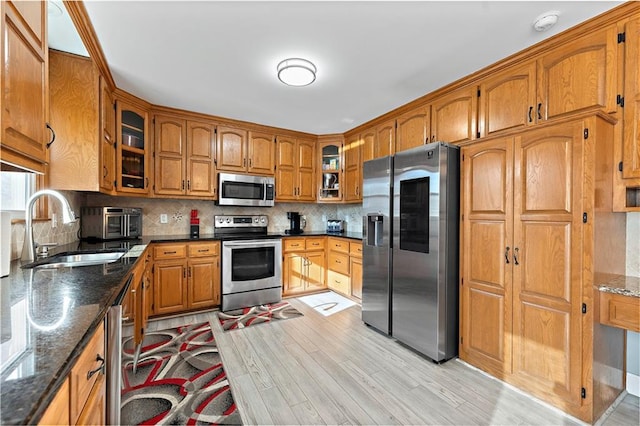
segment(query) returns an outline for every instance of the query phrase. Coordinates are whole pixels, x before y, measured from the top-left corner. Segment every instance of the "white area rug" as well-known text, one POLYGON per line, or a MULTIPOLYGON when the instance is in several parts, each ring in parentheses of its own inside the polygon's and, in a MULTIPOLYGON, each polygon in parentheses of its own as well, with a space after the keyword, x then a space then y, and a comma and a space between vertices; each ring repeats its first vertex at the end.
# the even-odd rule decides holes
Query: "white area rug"
POLYGON ((348 299, 333 292, 329 291, 329 292, 311 295, 298 298, 298 299, 312 308, 324 316, 329 316, 352 306, 356 305, 356 303, 348 299))

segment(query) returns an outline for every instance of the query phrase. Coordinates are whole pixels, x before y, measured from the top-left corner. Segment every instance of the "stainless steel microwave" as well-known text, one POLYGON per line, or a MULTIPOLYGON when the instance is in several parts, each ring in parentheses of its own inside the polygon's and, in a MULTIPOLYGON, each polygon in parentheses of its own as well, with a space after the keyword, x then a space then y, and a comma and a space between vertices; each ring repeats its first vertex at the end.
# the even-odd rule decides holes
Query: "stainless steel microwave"
POLYGON ((264 206, 269 207, 274 206, 275 192, 275 181, 273 176, 260 176, 239 174, 223 173, 218 173, 218 180, 219 188, 217 204, 222 205, 249 206, 264 206))
POLYGON ((107 207, 82 207, 81 212, 81 239, 111 240, 133 238, 139 238, 142 233, 142 208, 107 207))

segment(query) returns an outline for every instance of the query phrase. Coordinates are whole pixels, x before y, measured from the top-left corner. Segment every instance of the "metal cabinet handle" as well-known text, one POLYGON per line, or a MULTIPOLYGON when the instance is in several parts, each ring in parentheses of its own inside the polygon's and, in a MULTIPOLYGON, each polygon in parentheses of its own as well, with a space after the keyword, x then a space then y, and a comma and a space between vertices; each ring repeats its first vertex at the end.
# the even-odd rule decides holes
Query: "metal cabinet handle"
POLYGON ((187 279, 185 278, 187 277, 186 274, 187 273, 186 269, 187 268, 183 269, 183 278, 187 279))
POLYGON ((97 353, 96 357, 96 361, 101 363, 99 367, 93 370, 88 371, 87 374, 87 380, 90 380, 93 375, 99 372, 101 372, 104 374, 105 359, 97 353))
POLYGON ((200 253, 204 253, 209 252, 209 249, 198 249, 197 251, 200 253))
POLYGON ((148 188, 149 184, 149 179, 147 176, 145 179, 145 188, 148 188))
POLYGON ((515 265, 519 265, 518 257, 519 249, 520 248, 516 248, 518 247, 514 248, 514 263, 515 265))
POLYGON ((171 254, 175 254, 178 252, 174 251, 165 251, 164 254, 167 255, 171 254))
POLYGON ((509 252, 510 248, 511 247, 507 246, 505 252, 505 263, 508 264, 510 263, 509 258, 509 252))
POLYGON ((185 188, 185 182, 186 181, 182 180, 182 184, 181 189, 184 190, 185 188))
POLYGON ((528 114, 528 118, 530 123, 532 122, 532 118, 533 106, 530 106, 529 109, 528 114))
POLYGON ((244 158, 243 161, 243 167, 246 167, 246 158, 244 158))
POLYGON ((108 174, 108 170, 106 166, 103 166, 103 178, 106 178, 108 174))
POLYGON ((191 190, 190 185, 190 180, 187 180, 187 190, 191 191, 189 190, 191 190))
POLYGON ((46 145, 47 149, 53 144, 56 138, 56 136, 55 132, 49 123, 46 123, 46 126, 50 131, 52 135, 51 139, 50 140, 46 145))
POLYGON ((539 120, 543 119, 542 118, 541 111, 542 103, 538 103, 537 108, 537 115, 539 120))
POLYGON ((250 157, 249 162, 249 168, 253 167, 252 166, 252 160, 250 157))

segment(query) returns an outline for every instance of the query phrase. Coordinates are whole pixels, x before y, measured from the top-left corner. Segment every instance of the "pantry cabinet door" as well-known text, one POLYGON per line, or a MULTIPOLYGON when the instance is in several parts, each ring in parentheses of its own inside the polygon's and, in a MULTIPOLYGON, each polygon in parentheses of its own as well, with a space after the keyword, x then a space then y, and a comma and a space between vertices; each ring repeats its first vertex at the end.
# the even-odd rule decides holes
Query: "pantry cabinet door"
POLYGON ((513 160, 513 138, 504 138, 471 145, 462 149, 462 211, 463 215, 462 230, 462 284, 460 289, 461 303, 461 333, 460 358, 500 377, 511 372, 511 360, 512 260, 513 160))
POLYGON ((516 137, 514 151, 514 198, 513 303, 514 374, 513 381, 548 400, 553 399, 558 404, 581 405, 582 367, 582 258, 583 248, 582 166, 584 139, 582 122, 573 122, 545 128, 516 137))
POLYGON ((625 44, 624 122, 624 130, 622 155, 623 167, 622 174, 624 178, 640 178, 640 81, 640 18, 636 18, 627 23, 625 30, 626 39, 625 44))

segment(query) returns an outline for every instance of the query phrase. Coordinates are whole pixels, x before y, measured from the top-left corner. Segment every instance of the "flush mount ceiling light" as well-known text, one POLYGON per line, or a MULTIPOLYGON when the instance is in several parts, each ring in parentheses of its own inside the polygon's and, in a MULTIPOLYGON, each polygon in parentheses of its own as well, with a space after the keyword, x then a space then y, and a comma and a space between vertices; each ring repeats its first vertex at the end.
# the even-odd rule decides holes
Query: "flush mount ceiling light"
POLYGON ((560 12, 558 11, 549 11, 542 14, 535 19, 533 25, 534 29, 539 32, 543 32, 546 31, 552 27, 557 23, 560 12))
POLYGON ((285 84, 291 86, 305 86, 314 82, 316 78, 316 74, 317 70, 315 65, 309 61, 301 58, 289 58, 280 62, 277 67, 278 79, 285 84))

